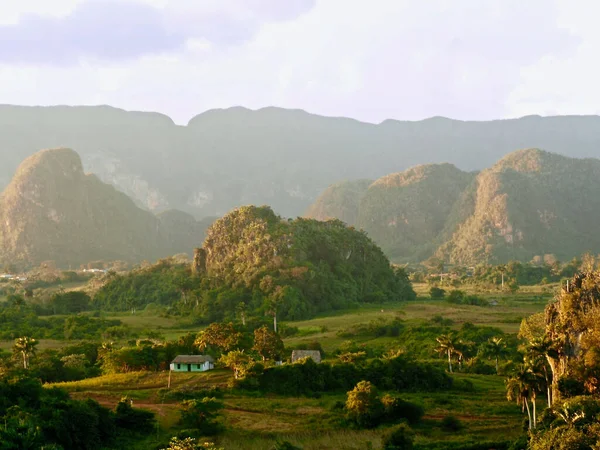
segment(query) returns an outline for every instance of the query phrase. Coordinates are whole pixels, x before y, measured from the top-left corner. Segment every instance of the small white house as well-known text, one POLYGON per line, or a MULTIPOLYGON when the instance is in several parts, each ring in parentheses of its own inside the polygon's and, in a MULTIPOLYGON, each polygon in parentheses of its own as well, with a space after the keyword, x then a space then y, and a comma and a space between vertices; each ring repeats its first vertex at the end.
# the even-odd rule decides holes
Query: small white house
POLYGON ((214 369, 214 359, 208 355, 179 355, 170 363, 170 370, 177 372, 202 372, 214 369))

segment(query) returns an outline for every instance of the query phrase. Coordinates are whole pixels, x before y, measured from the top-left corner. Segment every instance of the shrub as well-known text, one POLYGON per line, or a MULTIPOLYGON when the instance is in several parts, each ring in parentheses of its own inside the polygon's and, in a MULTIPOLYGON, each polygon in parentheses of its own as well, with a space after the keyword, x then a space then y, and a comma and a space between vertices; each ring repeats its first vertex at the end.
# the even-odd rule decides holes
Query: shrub
POLYGON ((434 286, 430 288, 429 293, 431 298, 434 299, 439 299, 444 298, 446 291, 443 289, 434 286))
POLYGON ((586 394, 585 393, 585 387, 582 381, 574 378, 568 377, 563 377, 558 380, 558 389, 561 395, 562 396, 567 398, 586 394))
POLYGON ((218 412, 222 409, 223 405, 214 398, 207 397, 201 400, 184 400, 181 404, 181 423, 183 427, 197 430, 200 435, 207 436, 211 436, 217 434, 221 429, 221 425, 217 422, 218 416, 218 412))
POLYGON ((452 290, 449 294, 447 298, 447 302, 459 304, 462 303, 463 299, 465 298, 465 294, 463 291, 459 290, 452 290))
POLYGON ((391 430, 391 432, 384 438, 383 443, 383 450, 409 450, 413 449, 413 443, 414 439, 412 430, 405 424, 401 424, 391 430))
POLYGON ((464 428, 462 422, 457 418, 451 415, 448 415, 443 418, 440 425, 443 430, 449 432, 455 432, 459 431, 464 428))
POLYGON ((115 424, 119 427, 140 432, 151 431, 154 425, 154 415, 152 412, 141 409, 133 408, 129 399, 123 398, 117 405, 115 411, 115 424))
POLYGON ((421 420, 424 414, 424 410, 422 406, 403 400, 399 398, 395 398, 389 395, 386 395, 381 399, 384 406, 386 419, 392 421, 398 421, 403 419, 407 421, 411 424, 416 424, 421 420))
POLYGON ((368 381, 360 381, 353 390, 348 392, 346 404, 347 418, 359 428, 372 428, 376 426, 380 423, 384 411, 384 407, 378 395, 375 387, 368 381))

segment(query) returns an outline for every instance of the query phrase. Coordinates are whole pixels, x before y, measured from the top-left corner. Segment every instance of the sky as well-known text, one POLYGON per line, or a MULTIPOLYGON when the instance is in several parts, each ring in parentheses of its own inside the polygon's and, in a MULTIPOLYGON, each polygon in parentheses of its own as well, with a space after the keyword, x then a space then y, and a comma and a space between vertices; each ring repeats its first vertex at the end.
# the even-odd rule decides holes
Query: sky
POLYGON ((303 109, 316 114, 351 117, 376 124, 386 119, 419 120, 436 115, 465 120, 487 120, 527 115, 600 114, 599 64, 600 29, 597 25, 600 3, 588 0, 159 0, 0 0, 0 103, 31 105, 87 105, 106 104, 130 110, 157 111, 169 115, 176 123, 186 124, 191 117, 208 109, 243 105, 253 109, 269 106, 303 109))

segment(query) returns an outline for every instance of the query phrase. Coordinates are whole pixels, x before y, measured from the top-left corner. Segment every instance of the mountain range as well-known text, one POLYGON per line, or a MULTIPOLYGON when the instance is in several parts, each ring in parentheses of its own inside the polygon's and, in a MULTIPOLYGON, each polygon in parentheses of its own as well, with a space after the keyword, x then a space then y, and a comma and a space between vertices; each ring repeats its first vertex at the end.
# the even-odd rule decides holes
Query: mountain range
POLYGON ((391 259, 398 262, 418 262, 430 259, 463 265, 483 263, 502 263, 512 260, 530 261, 533 257, 551 254, 564 261, 588 252, 600 253, 600 234, 597 230, 600 222, 600 160, 591 158, 581 159, 571 158, 536 149, 527 149, 510 153, 491 166, 479 172, 465 172, 448 163, 421 165, 371 181, 361 180, 338 183, 327 188, 307 210, 306 216, 319 219, 338 218, 366 231, 391 259))
POLYGON ((249 204, 268 204, 281 215, 291 217, 301 215, 327 186, 344 180, 375 179, 426 162, 448 162, 463 171, 481 170, 517 148, 537 147, 567 156, 580 158, 600 156, 600 116, 527 117, 486 122, 466 122, 437 117, 415 122, 387 120, 379 124, 363 123, 352 119, 324 117, 301 111, 270 107, 254 111, 240 107, 207 111, 191 119, 186 126, 176 125, 169 117, 157 113, 129 112, 107 106, 75 107, 32 107, 0 105, 0 147, 4 161, 0 168, 0 189, 7 186, 21 161, 43 148, 64 147, 78 149, 85 171, 95 173, 101 181, 111 184, 132 198, 139 207, 158 213, 176 208, 197 218, 222 215, 237 206, 249 204))

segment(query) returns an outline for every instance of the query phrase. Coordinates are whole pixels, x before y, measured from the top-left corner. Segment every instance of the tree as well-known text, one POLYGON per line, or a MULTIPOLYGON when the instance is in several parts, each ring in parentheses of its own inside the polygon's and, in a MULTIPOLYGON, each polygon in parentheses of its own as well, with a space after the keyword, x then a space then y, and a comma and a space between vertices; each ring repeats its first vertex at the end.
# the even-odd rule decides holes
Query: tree
POLYGON ((459 353, 458 350, 461 342, 454 333, 450 333, 439 336, 436 340, 438 342, 438 346, 435 351, 441 355, 447 355, 449 371, 451 374, 453 372, 452 363, 452 359, 454 355, 459 353))
POLYGON ((536 394, 539 388, 539 375, 533 371, 531 367, 522 363, 511 377, 506 380, 507 398, 510 401, 516 401, 516 403, 526 409, 528 416, 530 430, 536 427, 536 394), (533 406, 533 413, 531 410, 529 404, 531 399, 533 406))
POLYGON ((13 348, 13 353, 18 354, 20 353, 23 359, 23 366, 25 370, 29 368, 30 357, 36 353, 36 347, 38 343, 34 338, 26 337, 21 337, 16 339, 13 348))
POLYGON ((443 289, 434 286, 430 288, 429 293, 431 298, 434 299, 439 299, 444 298, 446 291, 443 289))
POLYGON ((482 355, 485 357, 494 359, 495 361, 496 374, 499 374, 499 359, 504 358, 508 355, 508 350, 506 344, 503 339, 498 337, 492 337, 483 345, 482 350, 482 355))
POLYGON ((201 400, 196 399, 190 400, 184 400, 181 404, 181 423, 184 428, 197 430, 202 436, 215 435, 220 431, 221 427, 217 420, 219 416, 219 411, 223 408, 223 404, 214 398, 205 397, 201 400))
POLYGON ((228 352, 238 347, 242 338, 242 333, 237 331, 232 323, 212 323, 203 331, 198 336, 195 343, 202 352, 209 346, 215 347, 224 352, 228 352))
POLYGON ((254 330, 254 343, 253 350, 257 351, 262 357, 263 361, 267 359, 279 359, 284 350, 284 346, 283 342, 278 334, 270 330, 265 326, 254 330))
POLYGON ((236 313, 240 317, 243 326, 246 326, 246 320, 247 306, 245 302, 241 302, 237 305, 236 309, 236 313))
POLYGON ((223 355, 222 355, 219 361, 226 366, 232 369, 234 373, 234 378, 237 379, 241 378, 241 374, 243 369, 250 360, 250 358, 245 354, 243 350, 235 350, 223 355))
POLYGON ((348 418, 358 426, 362 428, 372 428, 378 424, 384 412, 384 407, 378 395, 375 387, 368 381, 360 381, 353 390, 347 393, 346 409, 348 418))
POLYGON ((553 400, 552 397, 552 381, 548 367, 548 361, 558 358, 558 353, 554 347, 554 344, 549 339, 545 338, 536 338, 530 341, 527 349, 527 353, 532 365, 538 366, 543 374, 546 387, 548 407, 552 407, 553 400))

